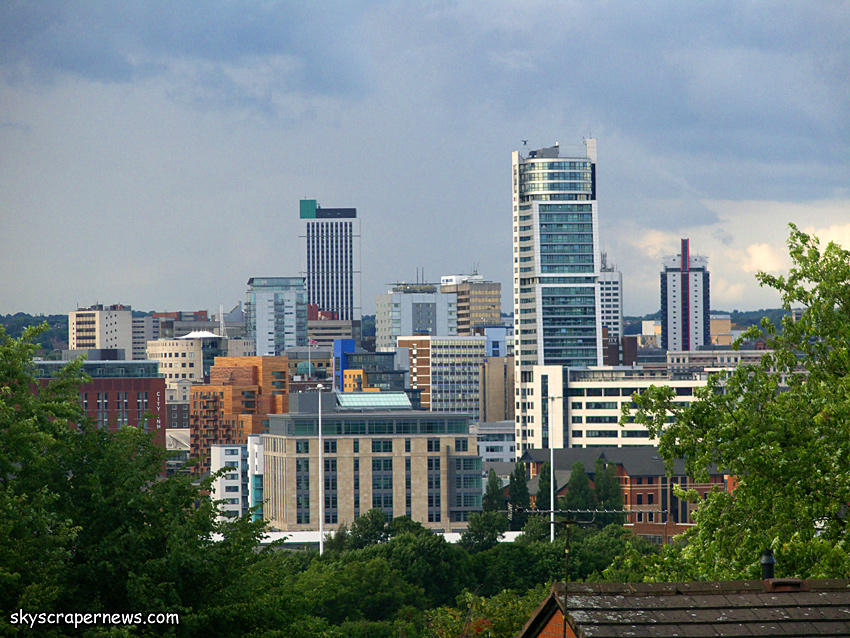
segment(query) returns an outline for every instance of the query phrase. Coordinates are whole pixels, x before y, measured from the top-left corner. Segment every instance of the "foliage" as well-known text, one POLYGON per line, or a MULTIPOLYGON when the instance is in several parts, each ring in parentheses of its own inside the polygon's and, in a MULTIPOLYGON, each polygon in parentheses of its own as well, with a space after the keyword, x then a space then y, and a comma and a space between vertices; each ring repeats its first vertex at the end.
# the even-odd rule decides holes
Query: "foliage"
POLYGON ((528 510, 530 506, 530 497, 527 482, 525 467, 522 462, 518 461, 513 472, 511 473, 509 485, 509 500, 514 511, 511 518, 510 524, 510 528, 515 531, 521 530, 527 520, 527 514, 517 510, 528 510))
POLYGON ((372 545, 385 542, 389 539, 389 532, 386 517, 382 510, 375 508, 356 518, 349 528, 346 545, 346 549, 360 549, 372 545))
POLYGON ((507 516, 501 512, 486 511, 484 512, 470 515, 467 528, 460 537, 459 545, 472 554, 490 549, 496 545, 510 526, 507 516))
POLYGON ((501 481, 493 468, 491 468, 488 473, 488 477, 482 503, 482 509, 486 512, 494 512, 505 508, 505 501, 501 481))
POLYGON ((557 494, 558 489, 557 480, 552 474, 550 465, 547 461, 542 466, 538 475, 538 489, 535 504, 537 509, 543 511, 547 511, 551 509, 550 502, 552 487, 554 487, 554 493, 557 494), (551 484, 554 480, 554 486, 551 484))
POLYGON ((561 500, 559 508, 569 510, 579 510, 594 509, 597 507, 596 498, 593 490, 590 485, 584 465, 580 462, 575 462, 571 468, 570 478, 567 485, 567 490, 565 495, 561 500))
POLYGON ((744 337, 767 339, 768 349, 760 365, 742 366, 725 377, 713 377, 706 388, 696 390, 696 401, 685 408, 677 407, 669 388, 656 388, 633 398, 638 406, 634 421, 645 424, 653 436, 660 436, 660 455, 670 464, 674 458, 686 458, 689 475, 704 481, 712 464, 739 479, 734 492, 715 491, 697 511, 697 526, 686 535, 688 546, 664 552, 647 573, 647 578, 663 578, 670 574, 702 579, 754 578, 759 575, 759 557, 764 547, 774 548, 778 576, 821 577, 848 577, 850 572, 847 547, 850 524, 846 505, 850 500, 850 274, 850 253, 831 243, 823 250, 816 239, 792 226, 788 244, 793 265, 787 277, 758 273, 759 282, 780 291, 786 313, 798 305, 808 308, 799 321, 784 317, 781 335, 767 319, 744 337), (667 424, 667 413, 675 414, 675 423, 667 424))
POLYGON ((488 599, 466 591, 457 599, 458 608, 443 608, 431 611, 427 615, 428 628, 431 635, 437 638, 465 638, 475 636, 483 638, 510 638, 516 634, 544 598, 549 594, 550 585, 540 584, 524 593, 510 590, 501 591, 488 599))
MULTIPOLYGON (((182 476, 159 481, 165 457, 147 434, 129 426, 115 432, 100 430, 85 418, 78 397, 78 384, 84 380, 77 362, 64 367, 59 378, 42 388, 34 382, 31 361, 38 329, 27 329, 22 340, 9 339, 0 329, 0 512, 0 608, 56 611, 180 613, 180 631, 210 631, 215 624, 217 634, 226 635, 233 611, 219 594, 220 587, 262 556, 255 551, 262 525, 246 519, 217 524, 218 509, 182 476)), ((9 625, 10 615, 0 616, 0 628, 5 634, 17 628, 9 625)), ((111 631, 103 627, 93 633, 111 631)))
MULTIPOLYGON (((616 465, 605 461, 601 456, 595 460, 594 469, 594 484, 596 501, 598 509, 615 510, 623 510, 623 498, 622 489, 616 471, 616 465)), ((603 528, 610 523, 624 524, 625 520, 624 515, 610 514, 597 514, 597 527, 603 528)))

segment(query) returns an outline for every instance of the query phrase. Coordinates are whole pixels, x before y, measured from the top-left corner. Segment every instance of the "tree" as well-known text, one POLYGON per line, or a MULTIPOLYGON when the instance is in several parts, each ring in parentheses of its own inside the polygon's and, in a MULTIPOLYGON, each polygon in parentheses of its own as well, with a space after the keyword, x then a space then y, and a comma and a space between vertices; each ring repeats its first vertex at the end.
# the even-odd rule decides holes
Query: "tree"
POLYGON ((569 510, 576 510, 595 509, 597 505, 594 493, 589 482, 584 465, 580 462, 575 462, 571 468, 570 478, 567 485, 567 491, 562 500, 561 508, 569 510))
POLYGON ((386 517, 383 511, 377 508, 373 508, 364 514, 358 517, 351 525, 348 531, 347 549, 359 549, 371 545, 385 542, 389 538, 389 534, 386 517))
POLYGON ((510 526, 507 516, 503 513, 487 511, 470 515, 466 531, 462 533, 459 544, 470 553, 476 553, 490 549, 496 545, 510 526))
MULTIPOLYGON (((28 329, 21 340, 9 339, 0 329, 0 608, 63 611, 80 608, 90 612, 126 613, 147 612, 179 612, 181 627, 190 633, 208 633, 214 624, 219 635, 231 635, 249 621, 219 593, 221 588, 264 555, 256 551, 263 525, 246 518, 219 524, 217 507, 183 475, 159 481, 165 455, 144 432, 129 426, 113 432, 98 428, 84 416, 77 389, 84 380, 79 362, 64 367, 58 379, 41 388, 34 380, 31 357, 38 329, 28 329)), ((0 615, 0 633, 10 633, 9 614, 0 615)), ((141 627, 135 635, 150 635, 141 627)))
POLYGON ((539 473, 538 488, 536 499, 536 509, 543 511, 547 511, 551 509, 550 503, 550 499, 552 487, 554 487, 554 493, 557 494, 558 488, 556 479, 552 474, 549 462, 543 464, 539 473), (551 485, 554 480, 554 486, 551 485))
POLYGON ((505 505, 505 500, 503 494, 503 489, 501 481, 493 468, 489 469, 485 492, 483 497, 482 506, 483 511, 488 512, 496 511, 504 509, 505 505))
POLYGON ((764 547, 773 548, 777 558, 777 575, 808 577, 850 577, 850 517, 846 514, 850 496, 850 268, 850 253, 831 242, 824 250, 817 239, 792 226, 788 243, 792 266, 788 276, 756 275, 760 283, 780 291, 785 312, 801 305, 807 309, 796 323, 789 315, 782 320, 781 334, 767 319, 743 337, 765 339, 769 348, 759 365, 741 366, 727 376, 713 376, 706 387, 696 390, 696 400, 685 409, 675 404, 670 388, 655 388, 633 399, 638 406, 634 419, 660 438, 659 452, 669 465, 676 458, 686 458, 688 474, 699 481, 706 479, 711 464, 738 478, 734 492, 717 491, 709 495, 696 514, 696 526, 686 534, 688 546, 662 554, 649 576, 709 579, 758 577, 760 555, 764 547), (667 423, 669 413, 674 415, 674 423, 667 423))
MULTIPOLYGON (((594 480, 595 496, 599 509, 618 510, 623 509, 623 496, 621 486, 616 473, 616 466, 600 457, 595 460, 594 469, 594 480)), ((599 514, 597 518, 597 527, 602 528, 611 523, 623 524, 625 516, 614 514, 599 514)))
POLYGON ((527 520, 527 514, 525 513, 530 507, 530 497, 527 482, 524 463, 518 461, 510 477, 509 488, 509 497, 510 503, 514 511, 512 515, 510 525, 512 530, 516 531, 521 530, 527 520), (516 510, 525 510, 521 512, 516 510))

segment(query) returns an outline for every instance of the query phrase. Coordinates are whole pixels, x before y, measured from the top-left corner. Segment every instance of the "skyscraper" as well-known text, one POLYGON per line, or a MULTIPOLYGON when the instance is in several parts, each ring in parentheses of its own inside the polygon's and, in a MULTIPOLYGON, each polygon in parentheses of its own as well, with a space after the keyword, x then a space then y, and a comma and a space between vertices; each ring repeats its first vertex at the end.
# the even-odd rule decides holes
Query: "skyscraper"
MULTIPOLYGON (((584 148, 562 149, 558 146, 528 151, 527 157, 515 150, 512 160, 514 289, 515 355, 517 415, 517 454, 529 447, 548 447, 550 443, 567 440, 562 432, 549 432, 549 423, 535 423, 530 412, 535 401, 541 404, 548 401, 548 396, 531 397, 527 391, 534 379, 534 365, 576 366, 599 365, 604 358, 597 282, 601 268, 598 234, 598 219, 596 195, 596 139, 585 139, 584 148)), ((562 394, 561 388, 551 388, 552 399, 562 394)))
POLYGON ((300 201, 300 218, 306 220, 306 267, 307 303, 317 305, 319 310, 336 313, 338 320, 349 321, 360 320, 359 226, 355 208, 321 208, 314 199, 300 201))
POLYGON ((689 239, 681 239, 681 249, 678 255, 665 257, 660 276, 661 304, 661 346, 668 350, 681 351, 696 350, 699 346, 711 343, 710 328, 710 282, 706 256, 690 255, 689 239))
POLYGON ((307 345, 307 309, 304 277, 268 277, 249 279, 245 310, 247 334, 255 343, 255 351, 258 356, 282 356, 287 348, 307 345))

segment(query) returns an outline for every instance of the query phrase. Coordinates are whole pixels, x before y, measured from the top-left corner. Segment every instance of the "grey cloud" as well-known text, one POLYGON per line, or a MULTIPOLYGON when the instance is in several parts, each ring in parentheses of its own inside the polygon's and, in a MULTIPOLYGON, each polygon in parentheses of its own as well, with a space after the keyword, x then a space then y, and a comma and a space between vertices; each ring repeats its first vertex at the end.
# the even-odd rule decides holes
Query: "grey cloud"
POLYGON ((712 237, 728 247, 735 241, 733 235, 726 231, 720 228, 718 228, 712 233, 712 237))

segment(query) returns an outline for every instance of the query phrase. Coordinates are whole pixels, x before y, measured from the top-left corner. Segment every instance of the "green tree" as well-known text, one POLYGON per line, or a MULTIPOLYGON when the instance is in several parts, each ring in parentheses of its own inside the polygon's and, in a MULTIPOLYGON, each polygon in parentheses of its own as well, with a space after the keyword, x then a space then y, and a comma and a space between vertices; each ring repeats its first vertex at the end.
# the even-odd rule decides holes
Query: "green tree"
MULTIPOLYGON (((594 469, 594 491, 598 509, 615 510, 623 510, 623 498, 622 489, 616 471, 616 464, 606 462, 601 456, 595 460, 594 469)), ((614 514, 598 514, 597 519, 597 527, 602 528, 611 523, 623 524, 625 516, 614 514)))
POLYGON ((577 462, 572 465, 566 493, 561 502, 561 509, 576 510, 595 509, 597 505, 594 492, 590 485, 584 465, 580 462, 577 462))
POLYGON ((360 549, 370 545, 386 542, 389 537, 389 533, 386 516, 383 511, 377 508, 373 508, 364 514, 358 517, 351 525, 348 531, 347 549, 360 549))
POLYGON ((696 526, 686 534, 688 546, 664 552, 655 563, 650 577, 681 577, 705 579, 752 578, 759 575, 759 557, 764 547, 772 547, 777 557, 777 574, 805 577, 850 577, 849 522, 846 503, 850 502, 850 276, 850 253, 831 242, 824 250, 817 239, 792 226, 788 244, 793 264, 788 276, 756 275, 760 283, 780 291, 785 312, 800 306, 807 308, 799 322, 785 316, 780 334, 767 319, 744 336, 765 339, 769 348, 759 365, 742 366, 724 377, 714 376, 706 387, 696 391, 696 400, 686 408, 678 406, 670 388, 654 388, 634 399, 638 407, 634 419, 660 438, 659 452, 669 465, 676 458, 686 458, 688 475, 706 481, 708 468, 713 465, 739 478, 734 492, 712 492, 696 513, 696 526), (668 414, 675 415, 674 423, 667 423, 668 414))
MULTIPOLYGON (((79 383, 85 380, 78 362, 65 367, 57 380, 41 388, 34 380, 31 359, 37 329, 27 329, 22 340, 9 339, 0 331, 0 566, 0 608, 57 611, 81 609, 92 612, 179 612, 182 631, 204 633, 215 627, 218 635, 232 635, 249 621, 219 593, 224 585, 263 556, 256 551, 262 524, 245 519, 222 523, 215 522, 220 511, 184 476, 160 480, 165 455, 144 432, 129 426, 115 432, 99 429, 83 415, 78 394, 79 383)), ((10 633, 9 614, 0 615, 0 633, 10 633)), ((134 635, 149 635, 142 627, 134 635)), ((96 634, 109 629, 91 629, 96 634)))
POLYGON ((470 515, 467 528, 462 534, 458 544, 472 554, 490 549, 496 545, 510 526, 507 515, 501 512, 487 511, 470 515))
POLYGON ((510 477, 509 488, 509 501, 514 511, 511 518, 510 526, 511 530, 517 531, 522 529, 527 520, 527 511, 530 507, 530 499, 524 463, 518 461, 510 477))
POLYGON ((501 510, 505 508, 505 500, 501 481, 493 468, 491 468, 488 473, 488 477, 482 503, 482 509, 486 512, 491 512, 501 510))
POLYGON ((554 480, 554 491, 556 495, 558 490, 557 480, 552 474, 549 462, 543 464, 539 473, 538 489, 536 499, 536 509, 546 511, 551 510, 550 502, 552 483, 554 480))

